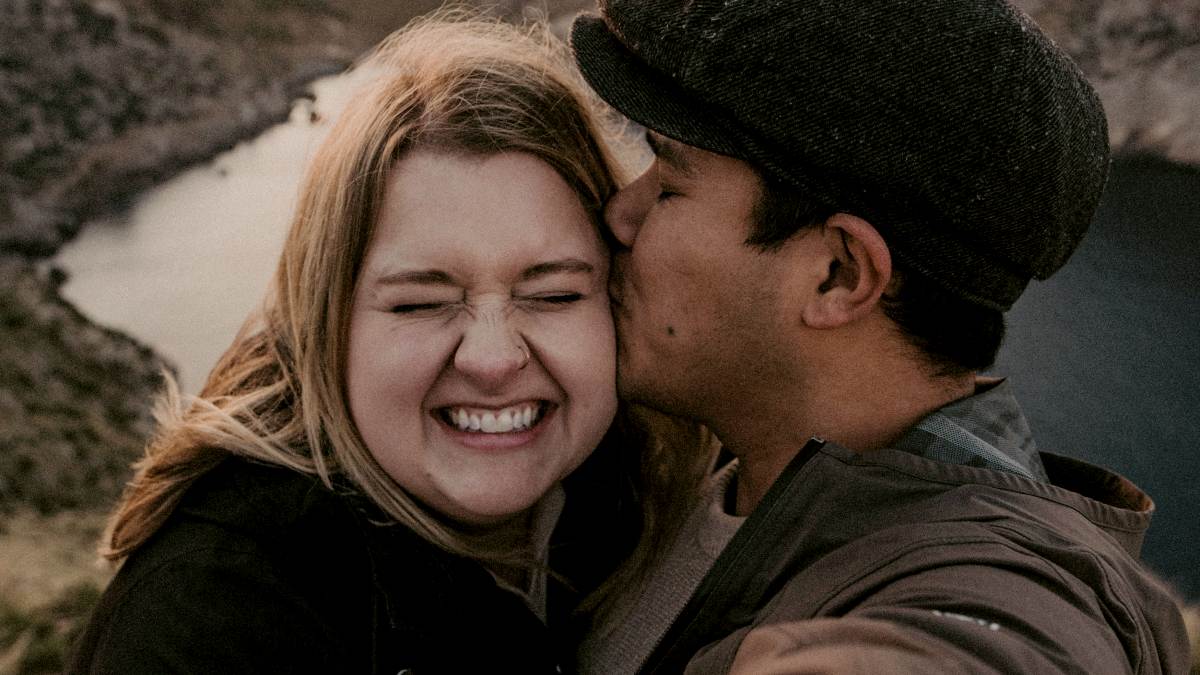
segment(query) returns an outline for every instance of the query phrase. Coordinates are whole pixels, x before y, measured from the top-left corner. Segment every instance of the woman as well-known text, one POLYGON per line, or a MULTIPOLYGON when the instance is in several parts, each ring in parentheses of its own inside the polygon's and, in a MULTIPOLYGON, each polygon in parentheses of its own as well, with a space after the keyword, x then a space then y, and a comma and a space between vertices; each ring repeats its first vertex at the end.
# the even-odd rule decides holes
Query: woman
POLYGON ((364 66, 378 76, 348 108, 312 162, 262 319, 248 324, 211 374, 198 400, 164 420, 113 520, 107 556, 124 562, 79 644, 71 672, 476 672, 555 672, 562 643, 547 632, 629 552, 638 523, 621 454, 643 447, 645 437, 611 427, 616 412, 614 335, 606 294, 608 255, 599 226, 601 207, 617 184, 595 115, 565 53, 540 28, 525 32, 498 23, 441 19, 418 22, 385 42, 364 66), (551 556, 550 532, 560 522, 551 556))

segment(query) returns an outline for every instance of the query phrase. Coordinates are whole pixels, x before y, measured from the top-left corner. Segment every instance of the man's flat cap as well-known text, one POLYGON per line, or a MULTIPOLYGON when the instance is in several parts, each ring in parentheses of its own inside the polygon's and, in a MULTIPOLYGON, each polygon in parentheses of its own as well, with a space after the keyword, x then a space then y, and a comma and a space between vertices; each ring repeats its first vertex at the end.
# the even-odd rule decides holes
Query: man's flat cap
POLYGON ((1087 229, 1107 177, 1109 152, 1105 117, 1099 99, 1076 66, 1023 14, 1001 0, 600 0, 600 16, 581 16, 573 26, 571 41, 582 73, 602 97, 634 121, 687 144, 749 161, 771 176, 874 223, 901 262, 964 298, 1003 310, 1011 306, 1031 278, 1045 279, 1065 263, 1087 229))

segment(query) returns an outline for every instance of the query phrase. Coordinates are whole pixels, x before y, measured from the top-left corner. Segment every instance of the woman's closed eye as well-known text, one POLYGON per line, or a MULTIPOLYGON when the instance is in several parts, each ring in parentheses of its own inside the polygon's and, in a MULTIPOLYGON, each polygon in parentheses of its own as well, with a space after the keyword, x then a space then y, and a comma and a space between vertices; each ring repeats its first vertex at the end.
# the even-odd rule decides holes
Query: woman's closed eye
POLYGON ((552 292, 536 293, 519 295, 514 298, 520 306, 529 311, 559 311, 567 309, 588 297, 585 293, 573 291, 554 291, 552 292))
POLYGON ((390 311, 395 314, 410 315, 434 313, 445 310, 455 303, 444 301, 430 301, 426 302, 401 303, 392 306, 390 311))
POLYGON ((555 305, 564 305, 576 302, 584 298, 583 293, 573 292, 559 292, 555 293, 550 293, 533 296, 526 299, 555 305))

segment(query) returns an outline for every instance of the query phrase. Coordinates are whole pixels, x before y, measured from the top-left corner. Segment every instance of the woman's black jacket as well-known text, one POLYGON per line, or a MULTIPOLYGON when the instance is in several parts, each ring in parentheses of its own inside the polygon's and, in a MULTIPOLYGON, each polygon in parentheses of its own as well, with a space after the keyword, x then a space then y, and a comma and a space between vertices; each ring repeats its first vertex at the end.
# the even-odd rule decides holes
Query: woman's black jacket
MULTIPOLYGON (((478 563, 445 553, 401 526, 375 524, 383 519, 362 497, 331 491, 311 476, 230 458, 195 484, 162 529, 128 559, 103 596, 74 653, 69 673, 385 673, 556 672, 565 639, 553 635, 516 595, 501 589, 478 563)), ((587 562, 592 583, 612 566, 612 548, 602 557, 565 545, 564 561, 587 562)), ((551 612, 563 615, 576 598, 562 588, 551 587, 551 612)), ((605 515, 594 512, 570 516, 578 533, 591 529, 586 521, 605 515)))

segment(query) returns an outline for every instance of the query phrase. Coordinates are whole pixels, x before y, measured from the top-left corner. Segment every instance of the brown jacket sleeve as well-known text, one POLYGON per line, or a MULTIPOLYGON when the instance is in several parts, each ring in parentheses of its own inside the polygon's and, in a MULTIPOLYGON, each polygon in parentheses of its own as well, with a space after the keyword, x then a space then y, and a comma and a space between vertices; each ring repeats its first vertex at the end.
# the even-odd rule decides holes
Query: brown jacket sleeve
POLYGON ((765 626, 748 632, 737 653, 729 673, 761 675, 807 673, 954 673, 971 672, 962 654, 948 645, 923 633, 887 621, 847 617, 836 619, 818 619, 765 626))
POLYGON ((867 596, 862 602, 839 617, 799 620, 769 614, 754 625, 698 654, 687 669, 688 674, 719 672, 764 674, 775 673, 1063 673, 1113 674, 1166 672, 1152 644, 1145 644, 1146 627, 1137 613, 1117 614, 1097 602, 1095 595, 1073 583, 1062 584, 995 566, 966 564, 932 569, 905 577, 867 596))

